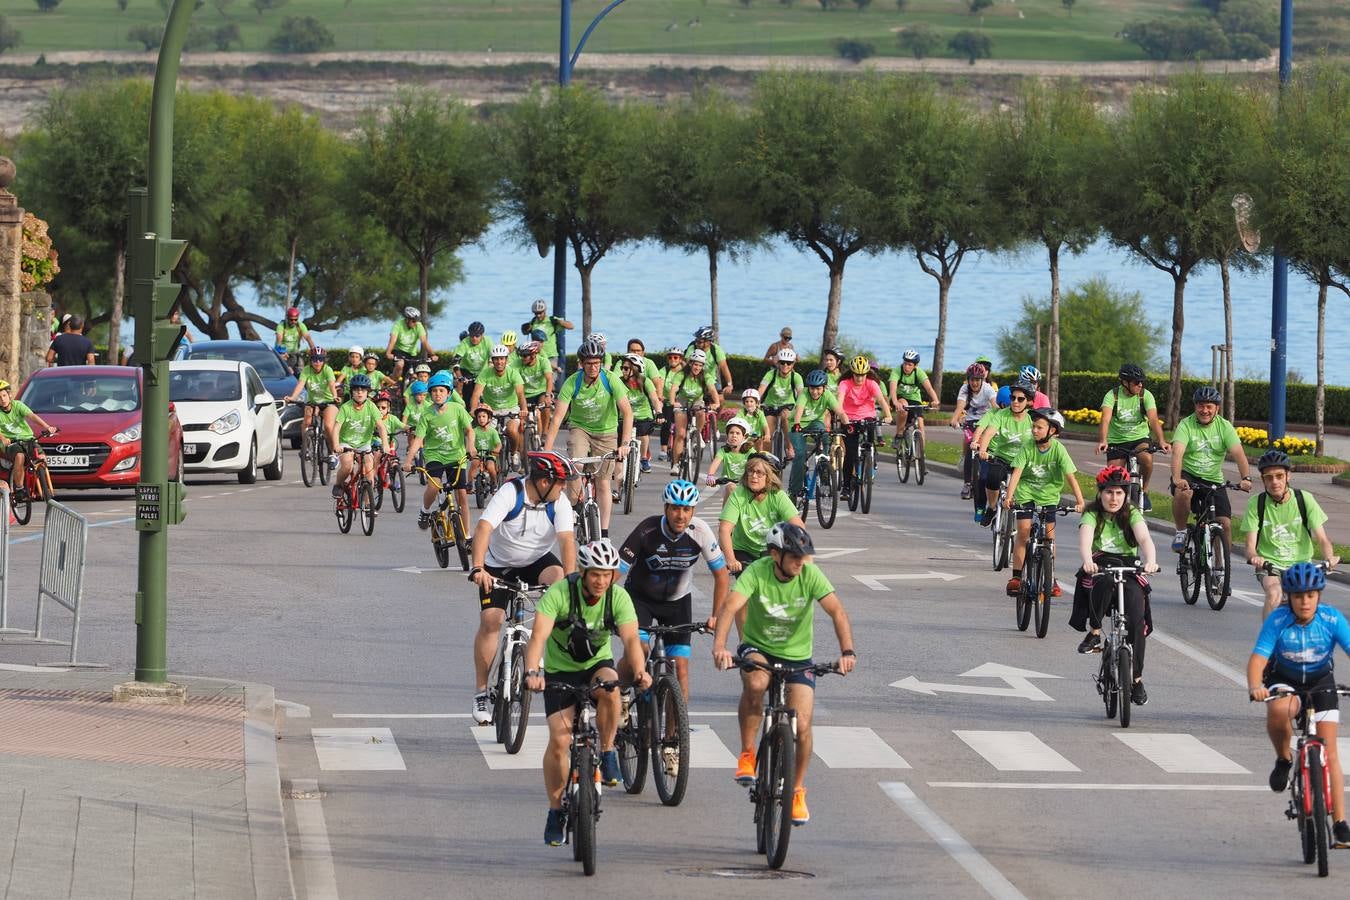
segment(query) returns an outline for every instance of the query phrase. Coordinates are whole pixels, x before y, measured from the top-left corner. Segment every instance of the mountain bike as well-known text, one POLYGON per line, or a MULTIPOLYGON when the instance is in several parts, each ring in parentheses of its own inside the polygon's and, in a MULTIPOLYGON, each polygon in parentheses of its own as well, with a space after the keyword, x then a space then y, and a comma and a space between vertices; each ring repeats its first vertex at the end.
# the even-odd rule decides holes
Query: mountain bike
POLYGON ((552 683, 546 690, 573 696, 577 701, 577 709, 573 718, 568 770, 564 785, 562 805, 566 843, 572 844, 574 859, 581 862, 585 876, 593 875, 596 867, 596 829, 601 811, 601 786, 597 778, 597 768, 599 756, 599 738, 596 722, 596 709, 593 694, 597 689, 611 691, 624 685, 619 680, 607 680, 579 686, 552 683))
POLYGON ((876 462, 875 437, 878 421, 874 418, 855 420, 850 425, 859 435, 857 458, 854 468, 852 489, 849 493, 848 505, 850 511, 857 511, 861 505, 861 511, 865 514, 870 512, 873 485, 875 480, 876 462))
POLYGON ((831 433, 823 431, 806 432, 812 437, 812 445, 806 455, 803 487, 793 499, 803 520, 808 517, 810 506, 814 502, 818 521, 823 528, 831 528, 836 518, 840 485, 840 471, 833 466, 832 455, 826 447, 831 433))
POLYGON ((1137 577, 1143 569, 1136 560, 1133 565, 1101 567, 1098 577, 1110 577, 1113 582, 1114 605, 1111 610, 1109 627, 1103 627, 1102 659, 1099 672, 1094 678, 1097 690, 1104 702, 1107 719, 1115 718, 1118 711, 1121 728, 1128 728, 1131 720, 1131 697, 1133 685, 1133 660, 1134 650, 1129 638, 1125 609, 1125 582, 1127 578, 1137 577))
POLYGON ((617 482, 618 499, 621 505, 622 511, 625 515, 631 512, 634 500, 636 488, 640 478, 640 465, 641 447, 639 439, 635 436, 628 441, 628 453, 623 463, 622 472, 617 482))
POLYGON ((690 765, 690 738, 687 703, 676 673, 675 660, 666 654, 665 636, 683 633, 709 633, 705 625, 699 622, 674 626, 651 625, 641 630, 650 636, 650 651, 647 657, 647 670, 652 678, 651 688, 633 696, 625 693, 627 715, 622 718, 615 743, 625 790, 631 795, 643 791, 649 760, 655 787, 661 802, 668 806, 679 806, 686 792, 690 765))
MULTIPOLYGON (((1341 787, 1331 784, 1324 739, 1318 735, 1315 717, 1308 714, 1313 694, 1332 693, 1330 688, 1313 691, 1287 689, 1273 690, 1265 702, 1288 696, 1297 696, 1300 708, 1293 721, 1297 737, 1289 780, 1290 801, 1285 816, 1297 823, 1304 864, 1311 864, 1316 860, 1318 877, 1327 877, 1329 870, 1329 852, 1331 844, 1331 829, 1332 791, 1341 787)), ((1350 687, 1338 684, 1333 692, 1350 698, 1350 687)))
POLYGON ((1136 508, 1143 509, 1142 502, 1144 498, 1143 481, 1137 454, 1144 452, 1155 454, 1161 451, 1161 446, 1150 442, 1147 447, 1131 450, 1122 450, 1118 451, 1129 474, 1129 486, 1127 490, 1127 496, 1129 500, 1136 508))
POLYGON ((331 471, 327 441, 323 426, 323 411, 330 404, 324 403, 306 403, 305 408, 310 411, 311 420, 309 426, 303 428, 301 437, 300 464, 302 479, 305 486, 310 488, 316 479, 323 485, 328 485, 331 471))
POLYGON ((341 493, 335 500, 335 513, 340 531, 345 534, 349 532, 355 515, 360 514, 362 533, 368 537, 373 533, 375 520, 374 482, 364 474, 365 461, 372 451, 366 450, 353 450, 353 468, 341 493))
POLYGON ((596 466, 617 458, 617 452, 612 452, 599 456, 573 458, 572 463, 580 472, 581 492, 580 502, 576 506, 576 540, 579 545, 600 539, 601 535, 601 523, 599 507, 595 497, 595 482, 596 466))
POLYGON ((1053 513, 1062 514, 1076 512, 1073 506, 1051 505, 1042 507, 1026 504, 1019 508, 1033 510, 1032 527, 1026 543, 1023 573, 1015 607, 1017 627, 1019 631, 1026 631, 1035 612, 1035 633, 1037 638, 1044 638, 1048 631, 1052 592, 1055 585, 1053 548, 1055 543, 1047 537, 1047 525, 1053 513))
POLYGON ((757 852, 765 853, 770 869, 779 869, 785 861, 792 824, 792 796, 795 785, 797 724, 795 712, 786 703, 787 679, 797 673, 810 671, 818 675, 839 672, 834 664, 808 664, 764 663, 744 656, 735 656, 735 664, 745 671, 759 670, 769 672, 770 680, 763 709, 754 783, 749 790, 749 797, 755 808, 754 818, 757 852))
POLYGON ((901 483, 907 483, 913 471, 917 485, 923 485, 926 475, 925 436, 917 425, 923 418, 923 413, 930 407, 926 404, 911 403, 898 413, 906 414, 906 422, 897 442, 896 449, 896 459, 897 473, 901 483))
POLYGON ((404 478, 396 448, 395 452, 383 454, 375 478, 375 508, 377 512, 382 509, 385 492, 388 492, 395 511, 401 513, 405 510, 406 490, 404 478))
MULTIPOLYGON (((468 542, 453 488, 448 487, 423 467, 418 467, 417 471, 437 490, 436 507, 433 511, 430 532, 435 557, 440 568, 447 568, 449 564, 449 553, 452 546, 456 549, 462 569, 467 572, 470 567, 470 556, 468 542)), ((467 464, 467 460, 461 460, 455 467, 453 477, 449 479, 451 484, 458 483, 463 466, 467 464)))
POLYGON ((548 586, 533 586, 518 580, 509 582, 498 580, 494 589, 510 593, 496 651, 492 662, 488 679, 497 742, 504 744, 507 754, 516 754, 520 750, 528 723, 531 696, 525 685, 525 650, 531 635, 530 626, 535 603, 548 586))
POLYGON ((1194 522, 1188 526, 1177 566, 1183 598, 1189 606, 1197 603, 1202 586, 1211 609, 1217 611, 1222 609, 1230 595, 1231 576, 1229 544, 1217 519, 1213 495, 1219 488, 1242 489, 1238 483, 1226 482, 1217 486, 1193 485, 1194 491, 1200 495, 1205 506, 1194 522))
POLYGON ((701 402, 686 409, 686 426, 684 432, 684 442, 678 466, 677 478, 696 483, 701 467, 705 443, 700 429, 694 426, 695 416, 705 408, 701 402))
POLYGON ((1012 511, 1004 508, 1010 479, 1006 475, 1000 485, 995 506, 992 512, 993 520, 991 527, 993 544, 993 570, 997 572, 1007 567, 1011 559, 1015 515, 1012 511))
POLYGON ((9 505, 18 524, 27 525, 31 518, 33 501, 46 502, 56 498, 44 452, 37 438, 55 435, 60 429, 53 428, 40 432, 35 439, 19 439, 25 459, 21 478, 15 478, 11 469, 12 486, 9 495, 9 505))
POLYGON ((512 451, 512 440, 508 431, 509 422, 519 419, 519 411, 506 412, 493 415, 500 442, 497 454, 497 469, 499 479, 506 479, 512 470, 519 468, 523 473, 523 463, 517 464, 521 457, 512 451))
POLYGON ((481 459, 471 484, 471 491, 474 495, 477 508, 482 509, 500 484, 500 475, 496 479, 488 473, 485 464, 481 459))

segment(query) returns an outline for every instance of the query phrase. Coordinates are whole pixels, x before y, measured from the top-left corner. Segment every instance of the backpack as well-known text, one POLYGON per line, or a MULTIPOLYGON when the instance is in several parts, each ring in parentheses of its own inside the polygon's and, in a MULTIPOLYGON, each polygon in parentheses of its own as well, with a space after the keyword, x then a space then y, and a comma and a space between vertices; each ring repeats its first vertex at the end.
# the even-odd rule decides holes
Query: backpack
MULTIPOLYGON (((556 622, 550 638, 555 639, 559 630, 566 630, 568 636, 561 644, 564 651, 576 661, 581 662, 591 658, 600 649, 591 637, 592 633, 582 614, 580 592, 578 586, 580 574, 574 573, 566 577, 569 596, 569 610, 567 618, 556 622)), ((613 594, 613 584, 606 591, 603 599, 604 607, 602 624, 603 642, 600 647, 608 647, 609 635, 617 633, 617 626, 614 619, 612 598, 613 594)))
MULTIPOLYGON (((569 403, 575 401, 581 388, 584 377, 582 372, 576 373, 572 394, 569 403)), ((614 393, 611 385, 603 366, 599 373, 599 379, 606 392, 612 397, 614 393)))
MULTIPOLYGON (((513 507, 503 519, 503 523, 511 521, 520 515, 523 510, 525 492, 523 475, 508 480, 508 484, 513 485, 516 493, 513 507)), ((550 523, 554 523, 555 511, 555 501, 549 501, 544 505, 550 523)))
MULTIPOLYGON (((792 375, 788 380, 791 393, 791 398, 794 403, 799 397, 800 392, 797 387, 797 382, 798 374, 794 371, 792 375)), ((776 369, 769 371, 766 381, 767 385, 763 394, 767 395, 768 391, 772 388, 777 379, 777 374, 776 369)))
MULTIPOLYGON (((1298 489, 1292 489, 1297 503, 1301 519, 1305 529, 1310 537, 1312 533, 1310 526, 1304 492, 1298 489)), ((1265 491, 1257 496, 1257 511, 1258 515, 1257 530, 1258 538, 1264 525, 1265 513, 1268 495, 1265 491)))

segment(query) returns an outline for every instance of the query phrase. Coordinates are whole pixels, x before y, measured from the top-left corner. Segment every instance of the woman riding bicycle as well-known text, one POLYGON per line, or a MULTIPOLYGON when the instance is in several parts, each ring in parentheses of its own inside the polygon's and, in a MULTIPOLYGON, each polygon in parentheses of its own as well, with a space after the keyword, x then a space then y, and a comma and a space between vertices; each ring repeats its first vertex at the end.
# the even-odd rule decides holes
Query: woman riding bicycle
POLYGON ((821 363, 821 370, 826 373, 828 390, 832 393, 836 393, 839 382, 845 375, 842 367, 844 361, 841 349, 831 347, 822 354, 821 363))
POLYGON ((721 512, 719 523, 719 542, 723 548, 731 548, 733 552, 727 559, 729 571, 736 575, 744 567, 765 555, 765 539, 772 527, 782 521, 805 527, 792 500, 782 489, 780 472, 783 464, 770 453, 756 452, 749 456, 739 485, 732 491, 721 512))
POLYGON ((844 437, 845 453, 841 500, 847 500, 852 490, 854 473, 856 467, 861 434, 857 429, 864 426, 857 424, 865 420, 875 421, 877 405, 881 407, 883 414, 883 422, 889 424, 892 420, 891 409, 879 381, 871 376, 871 365, 867 357, 859 355, 851 360, 849 366, 850 377, 840 382, 838 389, 838 398, 841 409, 847 421, 853 423, 844 437))
POLYGON ((690 424, 689 413, 694 412, 694 426, 701 434, 709 410, 715 414, 720 407, 721 398, 712 373, 706 369, 706 356, 703 350, 692 350, 685 368, 666 380, 667 400, 674 425, 671 447, 671 476, 678 474, 680 460, 684 450, 685 434, 690 424))

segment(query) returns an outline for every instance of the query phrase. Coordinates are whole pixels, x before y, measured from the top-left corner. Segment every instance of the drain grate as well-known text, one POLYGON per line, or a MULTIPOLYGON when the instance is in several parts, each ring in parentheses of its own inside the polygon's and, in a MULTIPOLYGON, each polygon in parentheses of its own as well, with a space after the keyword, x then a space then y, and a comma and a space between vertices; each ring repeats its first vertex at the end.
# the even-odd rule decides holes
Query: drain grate
POLYGON ((666 870, 666 874, 705 878, 717 878, 759 880, 798 880, 815 878, 814 873, 786 870, 775 870, 762 868, 708 867, 691 867, 666 870))

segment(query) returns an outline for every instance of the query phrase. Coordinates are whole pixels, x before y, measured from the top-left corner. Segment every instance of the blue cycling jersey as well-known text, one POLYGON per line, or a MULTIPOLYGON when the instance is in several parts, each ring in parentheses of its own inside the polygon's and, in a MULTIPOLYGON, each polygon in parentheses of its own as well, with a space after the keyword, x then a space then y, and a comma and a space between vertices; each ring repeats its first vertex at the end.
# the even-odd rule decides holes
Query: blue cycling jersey
POLYGON ((1295 620, 1293 612, 1287 605, 1279 607, 1266 618, 1253 650, 1253 654, 1274 659, 1277 671, 1308 681, 1321 676, 1332 670, 1334 649, 1338 644, 1344 652, 1350 653, 1350 624, 1342 613, 1334 607, 1321 602, 1308 625, 1299 625, 1295 620))

